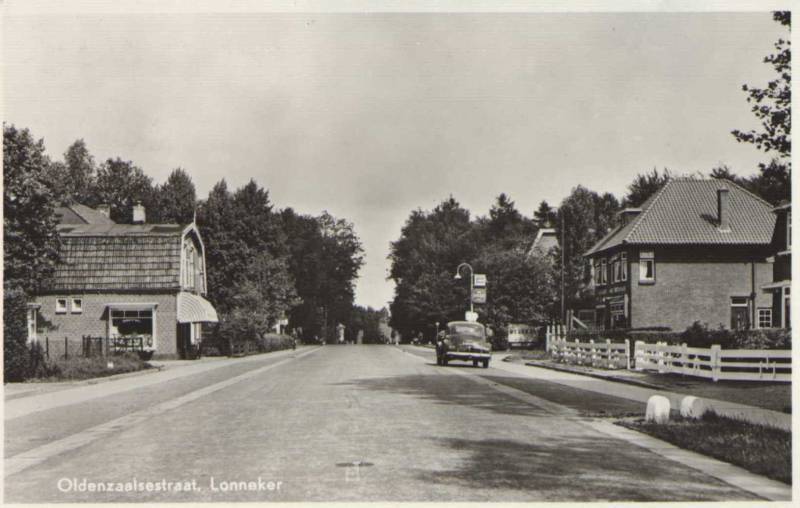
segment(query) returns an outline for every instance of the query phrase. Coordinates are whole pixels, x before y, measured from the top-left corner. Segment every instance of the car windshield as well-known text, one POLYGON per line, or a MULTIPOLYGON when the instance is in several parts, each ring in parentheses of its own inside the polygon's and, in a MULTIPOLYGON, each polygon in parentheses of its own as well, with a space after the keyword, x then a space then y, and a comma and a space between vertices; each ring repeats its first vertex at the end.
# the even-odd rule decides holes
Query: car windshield
POLYGON ((461 336, 465 338, 474 338, 482 340, 484 339, 484 335, 483 326, 479 324, 473 324, 466 323, 462 324, 454 324, 450 325, 450 334, 453 334, 461 336))

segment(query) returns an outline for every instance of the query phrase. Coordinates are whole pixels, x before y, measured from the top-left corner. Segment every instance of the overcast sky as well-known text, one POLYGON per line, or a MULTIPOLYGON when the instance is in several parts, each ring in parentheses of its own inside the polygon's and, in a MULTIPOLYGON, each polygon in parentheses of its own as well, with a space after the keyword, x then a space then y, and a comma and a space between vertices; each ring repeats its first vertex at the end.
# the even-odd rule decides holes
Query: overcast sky
POLYGON ((392 298, 393 286, 386 280, 389 246, 413 208, 430 209, 451 194, 476 215, 485 215, 498 193, 508 192, 521 211, 529 216, 543 198, 556 206, 576 184, 621 196, 635 174, 657 167, 688 174, 726 164, 739 174, 752 174, 765 156, 752 146, 737 144, 729 131, 757 126, 740 85, 766 82, 772 75, 762 60, 783 31, 767 12, 732 14, 296 14, 42 15, 6 16, 3 23, 5 120, 44 138, 50 155, 58 158, 76 138, 84 138, 97 161, 118 156, 135 162, 159 183, 178 165, 189 170, 201 199, 221 177, 235 188, 253 178, 269 190, 274 204, 314 215, 324 210, 353 222, 364 245, 367 260, 357 287, 357 303, 381 307, 392 298))

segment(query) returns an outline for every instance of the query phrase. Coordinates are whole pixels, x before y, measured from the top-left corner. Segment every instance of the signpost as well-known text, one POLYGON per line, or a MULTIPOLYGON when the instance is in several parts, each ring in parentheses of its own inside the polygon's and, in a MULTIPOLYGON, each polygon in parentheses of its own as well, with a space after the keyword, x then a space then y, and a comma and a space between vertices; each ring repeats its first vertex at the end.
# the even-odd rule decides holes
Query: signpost
POLYGON ((485 304, 486 302, 486 296, 487 298, 486 288, 476 287, 472 289, 472 303, 485 304))
POLYGON ((487 279, 485 274, 474 274, 473 286, 476 288, 484 288, 486 287, 487 279))

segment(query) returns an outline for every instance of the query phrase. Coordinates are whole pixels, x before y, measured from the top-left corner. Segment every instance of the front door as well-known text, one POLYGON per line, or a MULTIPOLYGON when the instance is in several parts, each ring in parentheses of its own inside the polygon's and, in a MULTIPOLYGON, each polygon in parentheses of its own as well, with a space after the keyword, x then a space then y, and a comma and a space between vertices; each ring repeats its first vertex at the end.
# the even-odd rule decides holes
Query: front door
POLYGON ((192 359, 194 355, 191 344, 191 323, 177 323, 177 350, 180 359, 192 359))

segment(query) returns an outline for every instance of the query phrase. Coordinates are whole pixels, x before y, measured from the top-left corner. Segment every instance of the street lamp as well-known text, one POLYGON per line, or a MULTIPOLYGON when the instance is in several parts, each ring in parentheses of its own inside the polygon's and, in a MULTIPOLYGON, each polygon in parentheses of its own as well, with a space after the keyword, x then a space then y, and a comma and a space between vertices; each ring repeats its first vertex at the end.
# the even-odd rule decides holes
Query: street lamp
POLYGON ((466 263, 461 263, 457 268, 456 273, 454 279, 459 281, 461 278, 460 271, 463 266, 469 268, 470 274, 470 312, 473 313, 474 311, 472 299, 472 294, 474 286, 474 274, 473 269, 470 264, 466 263))

